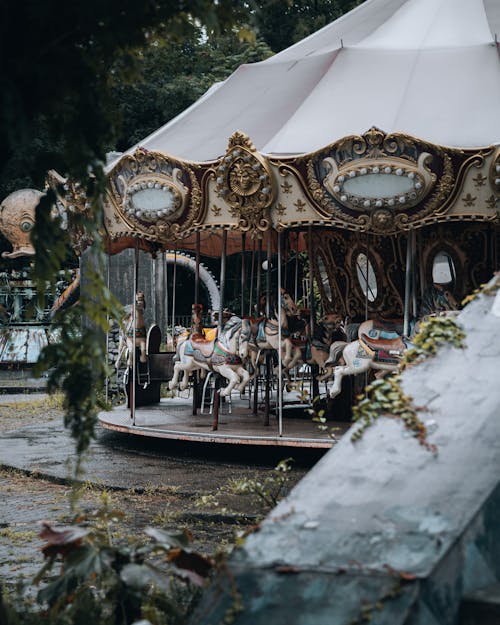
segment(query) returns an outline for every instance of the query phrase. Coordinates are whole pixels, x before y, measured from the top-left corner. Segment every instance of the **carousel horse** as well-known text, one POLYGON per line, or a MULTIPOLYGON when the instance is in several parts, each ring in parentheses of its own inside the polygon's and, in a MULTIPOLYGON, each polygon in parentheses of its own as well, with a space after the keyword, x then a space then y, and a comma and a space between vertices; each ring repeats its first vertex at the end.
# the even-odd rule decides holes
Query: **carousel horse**
POLYGON ((314 329, 312 338, 304 348, 302 356, 302 361, 310 365, 318 365, 321 375, 318 376, 318 381, 323 381, 329 379, 333 373, 333 365, 326 366, 330 353, 330 347, 336 337, 345 336, 342 328, 343 320, 341 316, 335 313, 326 313, 319 320, 314 329))
POLYGON ((228 380, 228 384, 221 392, 221 396, 229 396, 234 388, 241 392, 249 381, 250 375, 243 365, 248 353, 248 343, 250 336, 248 331, 243 331, 242 319, 233 314, 223 326, 219 336, 212 340, 206 339, 202 332, 193 332, 190 337, 178 343, 174 360, 174 370, 172 379, 169 383, 169 389, 173 390, 178 387, 183 391, 187 388, 189 380, 189 374, 194 371, 214 371, 228 380), (182 380, 179 379, 182 372, 182 380))
MULTIPOLYGON (((347 375, 356 375, 374 369, 376 377, 382 377, 390 372, 396 371, 405 352, 411 345, 411 338, 403 336, 403 324, 401 320, 371 320, 347 326, 346 333, 348 341, 335 341, 330 348, 330 355, 325 365, 336 365, 333 370, 333 384, 329 391, 330 399, 340 394, 342 378, 347 375), (353 332, 357 332, 357 338, 349 341, 353 332)), ((421 322, 431 316, 438 315, 457 314, 457 303, 452 294, 440 285, 433 285, 432 293, 429 289, 429 296, 422 310, 430 310, 430 305, 436 308, 411 325, 410 337, 418 331, 421 322)))
MULTIPOLYGON (((280 326, 277 306, 271 305, 271 314, 269 318, 263 316, 256 318, 245 318, 243 322, 245 327, 245 332, 251 336, 249 344, 250 354, 250 359, 253 369, 253 377, 255 377, 258 366, 261 362, 261 357, 266 350, 276 350, 280 348, 279 342, 280 326)), ((294 321, 298 319, 298 309, 294 301, 288 292, 282 287, 280 296, 281 318, 281 343, 282 363, 284 368, 288 367, 290 363, 300 357, 301 352, 300 348, 294 344, 290 336, 290 330, 294 321)))
POLYGON ((132 307, 126 307, 129 311, 125 319, 125 329, 120 331, 120 336, 117 357, 115 363, 115 368, 119 368, 121 358, 126 350, 127 355, 127 366, 131 368, 133 364, 134 334, 135 334, 135 347, 139 347, 140 351, 140 362, 145 364, 147 360, 146 335, 146 329, 144 317, 145 303, 144 292, 138 291, 135 298, 135 333, 134 332, 134 315, 132 307))

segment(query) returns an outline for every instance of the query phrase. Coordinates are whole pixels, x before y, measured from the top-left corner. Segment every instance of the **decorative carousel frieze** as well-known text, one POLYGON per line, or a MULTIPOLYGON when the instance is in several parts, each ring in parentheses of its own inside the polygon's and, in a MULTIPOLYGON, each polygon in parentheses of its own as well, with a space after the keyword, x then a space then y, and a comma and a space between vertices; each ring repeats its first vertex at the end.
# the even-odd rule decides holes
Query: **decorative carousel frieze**
MULTIPOLYGON (((491 149, 479 150, 475 153, 442 148, 399 133, 388 135, 376 128, 372 128, 362 136, 347 137, 317 152, 303 158, 306 168, 306 187, 311 198, 321 213, 333 220, 340 219, 349 229, 366 230, 387 234, 418 226, 430 215, 445 215, 456 198, 468 170, 473 166, 480 166, 491 149)), ((476 184, 482 182, 476 177, 476 184)))
POLYGON ((270 228, 271 222, 269 215, 270 207, 276 197, 276 186, 271 169, 266 159, 257 152, 255 147, 247 135, 238 131, 231 136, 225 156, 217 163, 215 175, 217 196, 223 200, 230 208, 230 214, 238 219, 238 229, 257 237, 270 228))
POLYGON ((139 149, 134 154, 123 157, 109 174, 109 197, 120 217, 131 230, 139 233, 149 239, 163 241, 182 237, 184 232, 188 230, 199 215, 201 207, 201 189, 192 167, 162 154, 139 149))

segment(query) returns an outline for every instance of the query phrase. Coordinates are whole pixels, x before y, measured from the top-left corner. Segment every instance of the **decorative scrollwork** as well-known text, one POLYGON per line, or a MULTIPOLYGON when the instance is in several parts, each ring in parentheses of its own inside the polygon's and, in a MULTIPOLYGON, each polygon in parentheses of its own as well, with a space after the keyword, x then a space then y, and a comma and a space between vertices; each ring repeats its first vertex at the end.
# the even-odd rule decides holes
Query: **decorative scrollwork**
POLYGON ((500 195, 500 148, 498 148, 492 159, 489 173, 490 183, 495 192, 500 195))
POLYGON ((189 229, 200 212, 202 196, 200 186, 192 168, 181 162, 159 153, 138 149, 134 154, 123 157, 109 175, 109 195, 122 220, 133 230, 150 240, 167 241, 182 238, 185 231, 189 229))
POLYGON ((399 133, 388 135, 374 127, 362 136, 347 137, 332 145, 305 157, 308 193, 322 214, 331 219, 338 219, 351 229, 369 230, 382 234, 388 234, 417 225, 430 215, 442 215, 447 212, 464 178, 466 171, 480 159, 484 159, 484 154, 442 148, 399 133))
POLYGON ((231 215, 238 218, 238 228, 245 232, 249 232, 254 236, 259 236, 271 227, 271 221, 269 215, 269 208, 276 196, 276 187, 271 170, 266 160, 258 153, 248 136, 240 132, 236 132, 230 138, 226 154, 217 165, 216 184, 216 193, 229 205, 231 215))

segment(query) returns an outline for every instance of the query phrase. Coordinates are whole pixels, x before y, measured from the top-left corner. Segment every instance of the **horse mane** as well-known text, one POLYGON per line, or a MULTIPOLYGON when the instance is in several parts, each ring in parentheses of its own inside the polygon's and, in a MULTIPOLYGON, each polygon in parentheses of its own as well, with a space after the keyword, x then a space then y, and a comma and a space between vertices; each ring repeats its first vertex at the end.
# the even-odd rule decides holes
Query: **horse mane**
POLYGON ((222 329, 221 335, 221 339, 231 340, 234 335, 242 326, 242 319, 234 314, 224 325, 222 329))

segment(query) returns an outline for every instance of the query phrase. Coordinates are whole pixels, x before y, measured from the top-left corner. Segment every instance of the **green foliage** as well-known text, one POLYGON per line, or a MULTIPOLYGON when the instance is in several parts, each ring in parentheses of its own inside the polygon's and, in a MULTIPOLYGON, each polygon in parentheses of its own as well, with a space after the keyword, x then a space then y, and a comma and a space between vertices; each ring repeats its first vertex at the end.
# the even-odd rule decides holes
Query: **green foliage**
POLYGON ((29 625, 33 623, 56 625, 78 625, 89 622, 104 625, 128 625, 142 618, 155 625, 176 625, 183 622, 199 596, 199 588, 203 586, 212 569, 213 561, 189 549, 190 536, 186 533, 172 533, 148 527, 145 532, 149 540, 132 540, 126 543, 114 540, 113 528, 123 513, 111 507, 108 496, 104 493, 100 507, 95 513, 77 516, 73 525, 57 528, 46 523, 40 535, 47 543, 42 547, 46 562, 32 583, 42 583, 35 606, 24 603, 20 595, 9 598, 6 608, 10 625, 29 625), (59 564, 60 572, 54 576, 49 575, 59 564))
POLYGON ((291 468, 292 458, 287 458, 279 462, 271 474, 262 480, 252 479, 236 480, 232 482, 231 488, 234 493, 241 495, 248 495, 257 497, 264 509, 271 509, 276 506, 283 495, 288 483, 289 475, 291 468))
POLYGON ((356 6, 361 4, 363 0, 317 0, 313 3, 309 0, 256 0, 254 4, 255 10, 254 19, 259 36, 263 38, 274 52, 279 52, 325 26, 356 6))
POLYGON ((353 420, 359 422, 359 426, 351 436, 351 440, 355 442, 361 438, 365 430, 369 427, 381 416, 387 416, 401 420, 406 428, 418 439, 420 443, 430 451, 436 453, 436 447, 427 441, 427 430, 425 425, 418 417, 412 402, 412 398, 404 393, 400 385, 400 375, 392 375, 383 379, 376 380, 366 387, 365 394, 358 397, 359 402, 353 409, 353 420))
POLYGON ((202 38, 200 31, 180 43, 167 39, 155 39, 151 44, 136 53, 136 75, 134 81, 116 83, 113 87, 113 100, 123 122, 122 130, 116 144, 116 149, 122 151, 137 143, 142 139, 184 110, 200 97, 211 85, 225 79, 242 64, 259 61, 273 54, 267 45, 257 41, 243 42, 233 33, 202 38))
POLYGON ((412 342, 413 347, 406 351, 400 368, 402 368, 420 361, 428 357, 436 354, 440 346, 445 343, 449 343, 458 348, 464 348, 464 344, 465 334, 452 317, 446 316, 431 316, 428 320, 422 322, 419 329, 412 342))

